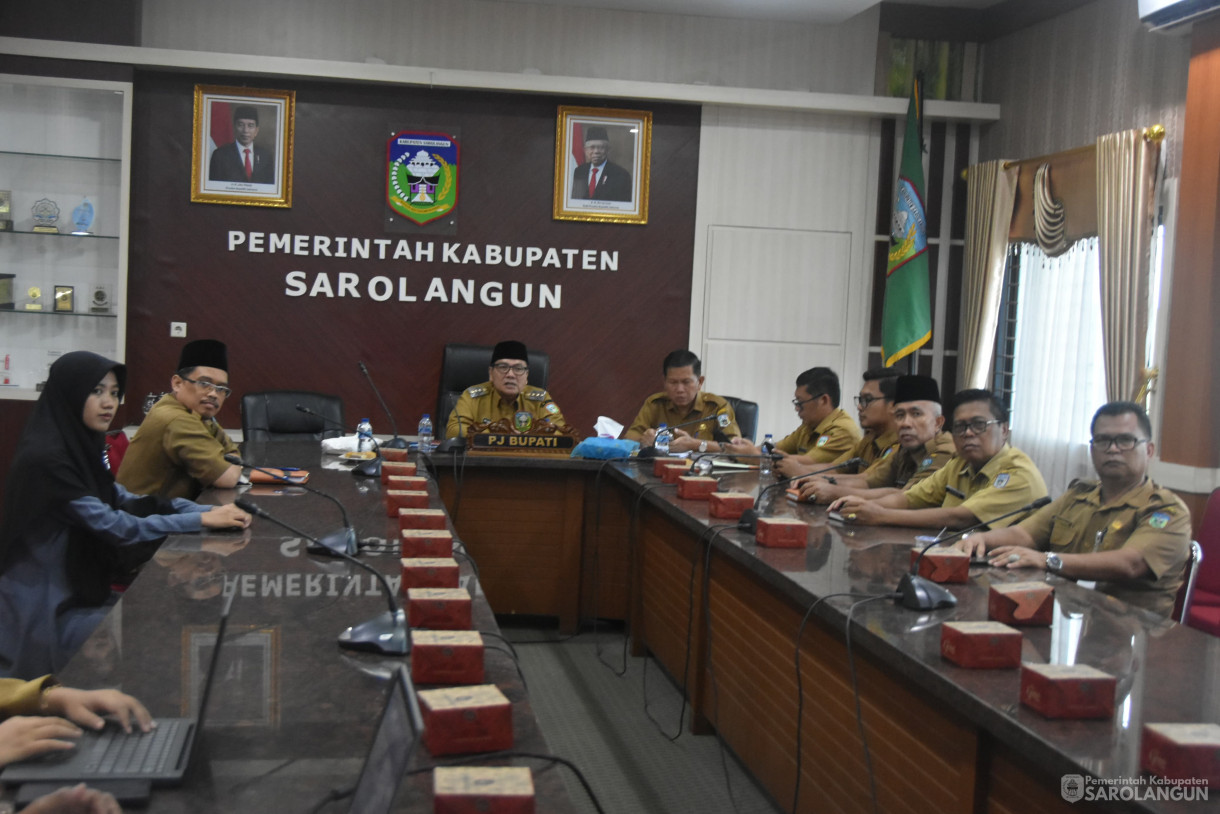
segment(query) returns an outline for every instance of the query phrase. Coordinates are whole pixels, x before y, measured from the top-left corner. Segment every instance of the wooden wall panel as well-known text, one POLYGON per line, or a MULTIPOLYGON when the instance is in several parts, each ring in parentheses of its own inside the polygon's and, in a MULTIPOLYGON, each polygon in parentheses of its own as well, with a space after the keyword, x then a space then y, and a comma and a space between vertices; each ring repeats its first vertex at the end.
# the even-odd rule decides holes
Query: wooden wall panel
MULTIPOLYGON (((690 106, 613 103, 621 107, 646 107, 654 112, 650 222, 647 226, 560 222, 551 220, 555 106, 583 100, 407 88, 303 83, 287 78, 243 78, 253 86, 297 91, 294 200, 291 210, 190 203, 189 199, 193 85, 226 82, 223 76, 137 75, 133 157, 132 236, 128 344, 131 392, 136 396, 165 389, 182 342, 168 339, 169 320, 188 321, 189 338, 216 337, 229 343, 235 398, 248 390, 299 388, 341 393, 351 422, 368 415, 379 432, 390 429, 356 365, 366 361, 405 433, 411 433, 420 414, 434 409, 442 346, 452 340, 487 344, 513 337, 551 353, 550 387, 569 421, 587 435, 599 413, 628 421, 645 395, 656 389, 655 360, 686 343, 696 171, 699 141, 698 110, 690 106), (435 245, 433 262, 377 261, 228 251, 228 231, 396 239, 382 229, 385 143, 390 128, 453 127, 461 133, 462 167, 455 236, 409 236, 435 245), (443 263, 443 242, 467 244, 618 251, 619 270, 599 272, 443 263), (406 276, 418 303, 285 296, 285 275, 296 269, 314 275, 353 272, 362 278, 406 276), (504 282, 504 306, 425 303, 422 297, 432 277, 504 282), (560 309, 514 308, 507 304, 510 282, 533 283, 536 306, 538 284, 562 285, 560 309)), ((241 424, 231 405, 220 416, 227 427, 241 424)))

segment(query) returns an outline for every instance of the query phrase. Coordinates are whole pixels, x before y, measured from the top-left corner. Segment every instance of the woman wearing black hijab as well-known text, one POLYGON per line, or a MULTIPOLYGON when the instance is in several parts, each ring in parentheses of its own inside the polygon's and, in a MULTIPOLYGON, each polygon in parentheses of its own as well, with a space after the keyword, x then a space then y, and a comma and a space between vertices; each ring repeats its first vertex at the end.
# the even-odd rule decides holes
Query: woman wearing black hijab
POLYGON ((61 669, 105 615, 111 603, 111 583, 124 575, 121 548, 157 540, 168 534, 249 525, 250 517, 232 505, 213 507, 178 499, 171 501, 133 495, 116 483, 104 459, 104 436, 118 406, 125 385, 126 367, 93 353, 78 351, 65 354, 52 365, 48 380, 19 441, 7 484, 4 515, 0 528, 0 675, 29 679, 61 669))

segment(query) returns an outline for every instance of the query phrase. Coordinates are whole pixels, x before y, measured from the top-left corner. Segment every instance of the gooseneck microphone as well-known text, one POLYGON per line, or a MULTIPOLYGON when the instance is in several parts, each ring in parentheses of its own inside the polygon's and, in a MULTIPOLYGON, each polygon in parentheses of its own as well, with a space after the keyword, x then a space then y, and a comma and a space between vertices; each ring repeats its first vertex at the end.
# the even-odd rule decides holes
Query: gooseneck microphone
POLYGON ((358 554, 358 546, 356 534, 343 504, 333 496, 303 483, 296 483, 283 474, 245 462, 237 454, 227 454, 223 457, 228 463, 252 469, 263 473, 284 483, 323 497, 333 502, 340 510, 343 520, 343 528, 323 535, 319 539, 320 547, 310 544, 306 547, 312 553, 326 554, 338 556, 337 552, 341 550, 350 555, 358 554))
POLYGON ((856 457, 837 464, 814 471, 780 479, 760 489, 753 507, 743 512, 737 526, 739 530, 755 533, 757 529, 757 523, 761 513, 760 508, 763 497, 768 492, 795 480, 822 474, 851 466, 861 465, 865 463, 862 458, 856 457))
MULTIPOLYGON (((348 649, 375 652, 390 655, 406 655, 410 653, 410 635, 405 612, 398 604, 385 576, 370 565, 338 549, 330 549, 337 555, 374 575, 385 593, 388 611, 360 624, 347 628, 338 637, 338 645, 348 649)), ((271 515, 257 505, 243 497, 233 501, 239 508, 253 515, 267 520, 319 546, 324 545, 321 541, 297 529, 285 522, 271 515)))
POLYGON ((389 420, 393 431, 393 438, 384 445, 386 448, 403 449, 409 448, 407 441, 399 436, 398 430, 396 422, 381 393, 372 378, 364 362, 358 360, 358 366, 372 389, 389 420))
POLYGON ((912 564, 908 573, 904 574, 898 584, 896 601, 909 609, 923 611, 955 606, 957 602, 956 596, 939 584, 918 575, 919 565, 925 553, 934 546, 941 545, 975 530, 1012 516, 1037 510, 1051 502, 1049 495, 1041 498, 1012 511, 968 527, 943 538, 938 535, 936 539, 924 546, 912 564))
MULTIPOLYGON (((373 460, 364 461, 352 468, 352 474, 367 477, 380 477, 382 460, 380 453, 380 446, 374 436, 372 440, 376 456, 373 460)), ((331 418, 323 415, 298 403, 295 407, 297 411, 317 417, 330 424, 339 428, 344 432, 349 432, 350 428, 331 418)))

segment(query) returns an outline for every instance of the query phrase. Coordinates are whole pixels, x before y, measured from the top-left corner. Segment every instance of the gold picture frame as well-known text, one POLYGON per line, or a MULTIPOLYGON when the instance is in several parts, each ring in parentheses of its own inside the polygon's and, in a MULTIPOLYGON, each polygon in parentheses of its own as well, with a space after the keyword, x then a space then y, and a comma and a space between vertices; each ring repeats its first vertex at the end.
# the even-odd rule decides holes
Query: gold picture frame
POLYGON ((651 111, 593 108, 560 105, 557 113, 553 205, 553 219, 560 220, 625 223, 643 225, 648 221, 652 115, 651 111), (596 162, 601 162, 600 172, 593 171, 596 162))
POLYGON ((191 202, 288 208, 292 205, 293 151, 295 116, 295 91, 288 91, 203 85, 196 85, 194 95, 194 125, 192 159, 191 202))
POLYGON ((74 286, 55 285, 54 288, 54 301, 53 310, 56 312, 74 312, 74 286))

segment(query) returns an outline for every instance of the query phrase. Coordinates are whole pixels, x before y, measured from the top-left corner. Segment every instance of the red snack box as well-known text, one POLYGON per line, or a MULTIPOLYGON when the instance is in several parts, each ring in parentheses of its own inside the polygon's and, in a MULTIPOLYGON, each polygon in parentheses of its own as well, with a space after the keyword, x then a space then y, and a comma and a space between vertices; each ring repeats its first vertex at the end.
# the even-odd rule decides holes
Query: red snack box
POLYGON ((453 540, 452 535, 447 529, 401 529, 400 556, 404 558, 451 558, 453 553, 453 540))
POLYGON ((1036 581, 1025 582, 992 584, 989 591, 988 606, 989 619, 1012 625, 1050 625, 1053 618, 1054 588, 1047 583, 1036 581))
POLYGON ((401 562, 402 574, 402 590, 413 588, 459 588, 459 567, 456 560, 449 558, 402 558, 401 562))
POLYGON ((718 480, 712 477, 702 476, 680 476, 678 480, 677 494, 679 498, 707 500, 718 487, 718 480))
POLYGON ((401 529, 447 529, 447 518, 444 509, 414 508, 403 508, 398 510, 399 525, 401 529))
POLYGON ((389 478, 393 477, 415 476, 417 471, 417 465, 413 463, 394 461, 388 459, 382 461, 381 475, 380 479, 382 484, 387 484, 389 478))
POLYGON ((494 767, 465 766, 461 767, 438 767, 433 770, 433 814, 535 814, 535 795, 531 770, 527 767, 494 767))
POLYGON ((1115 677, 1087 665, 1056 665, 1024 663, 1021 668, 1020 687, 1020 701, 1049 718, 1106 718, 1113 717, 1117 684, 1115 677))
POLYGON ((679 463, 672 463, 662 469, 661 478, 663 483, 672 484, 676 484, 680 477, 684 476, 690 468, 690 462, 686 461, 679 463))
POLYGON ((941 653, 944 658, 964 668, 981 669, 1016 668, 1020 666, 1023 636, 1020 631, 998 622, 980 621, 946 622, 942 624, 941 653))
POLYGON ((407 607, 408 618, 412 627, 436 630, 469 630, 472 626, 472 598, 466 590, 459 588, 412 588, 407 591, 408 602, 407 607))
MULTIPOLYGON (((398 463, 408 461, 409 450, 404 448, 380 447, 380 453, 383 459, 383 468, 386 461, 398 463)), ((394 474, 403 474, 410 475, 414 474, 414 468, 411 472, 393 473, 394 474)))
MULTIPOLYGON (((1196 781, 1200 784, 1204 781, 1213 789, 1220 784, 1220 723, 1148 723, 1143 726, 1141 744, 1141 768, 1157 776, 1173 780, 1196 781)), ((1182 800, 1192 799, 1184 795, 1182 800)))
MULTIPOLYGON (((927 551, 919 562, 918 575, 938 583, 966 583, 969 577, 970 554, 952 547, 934 546, 927 551)), ((911 552, 911 563, 914 564, 919 555, 920 549, 915 547, 911 552)))
POLYGON ((429 493, 425 491, 409 491, 390 489, 385 492, 385 500, 388 518, 396 516, 400 509, 409 508, 423 509, 429 507, 430 501, 429 493))
POLYGON ((709 497, 709 513, 713 518, 738 519, 748 509, 752 508, 754 504, 754 497, 749 494, 740 492, 713 492, 709 497))
POLYGON ((681 466, 688 470, 691 465, 691 460, 671 457, 656 457, 654 461, 653 475, 656 477, 662 477, 667 467, 672 466, 681 466))
POLYGON ((506 750, 513 746, 512 714, 510 702, 494 684, 418 691, 418 696, 425 727, 423 742, 433 756, 506 750))
POLYGON ((805 547, 807 543, 808 525, 804 522, 791 517, 763 517, 758 520, 756 535, 756 541, 758 545, 773 547, 792 548, 798 548, 805 547))
POLYGON ((383 476, 382 483, 390 490, 419 491, 427 491, 427 478, 420 476, 393 475, 383 476))
POLYGON ((451 631, 429 630, 412 630, 411 672, 412 680, 417 684, 431 684, 460 685, 479 684, 484 681, 484 644, 479 632, 470 630, 451 631))

